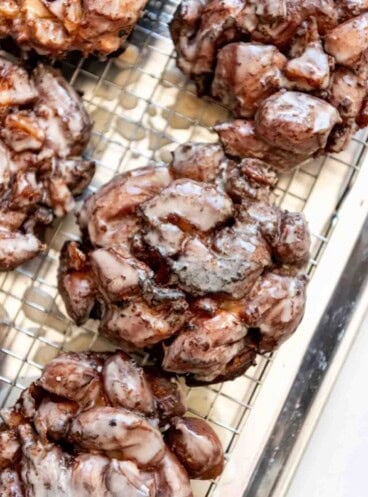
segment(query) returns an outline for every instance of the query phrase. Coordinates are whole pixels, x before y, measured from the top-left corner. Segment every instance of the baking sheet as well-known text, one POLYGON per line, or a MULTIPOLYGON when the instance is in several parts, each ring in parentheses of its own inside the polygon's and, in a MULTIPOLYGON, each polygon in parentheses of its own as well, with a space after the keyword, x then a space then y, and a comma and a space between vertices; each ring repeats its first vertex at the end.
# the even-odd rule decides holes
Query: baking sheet
MULTIPOLYGON (((177 144, 192 140, 198 142, 217 140, 210 128, 218 121, 227 117, 226 110, 209 100, 196 98, 193 84, 186 79, 176 67, 173 48, 168 32, 167 24, 176 7, 176 2, 151 1, 122 55, 102 61, 95 58, 84 60, 75 55, 61 64, 64 74, 82 94, 86 105, 95 123, 92 139, 86 154, 97 162, 97 172, 89 191, 93 191, 117 173, 153 163, 168 162, 177 144)), ((66 239, 78 238, 79 233, 72 215, 54 224, 47 234, 49 249, 46 253, 13 272, 0 274, 0 406, 13 404, 22 389, 39 376, 42 366, 63 350, 107 350, 115 347, 96 335, 97 323, 90 321, 81 328, 76 327, 66 316, 63 304, 56 287, 56 280, 59 250, 66 239)), ((339 155, 312 161, 291 174, 281 177, 276 192, 276 201, 288 210, 305 210, 312 233, 312 255, 308 271, 311 277, 323 258, 325 249, 339 220, 339 210, 351 187, 359 178, 366 147, 365 134, 361 133, 353 141, 347 151, 339 155)), ((269 356, 258 357, 257 365, 233 382, 188 390, 188 401, 192 414, 207 419, 221 438, 225 448, 227 459, 231 458, 240 435, 244 429, 268 374, 273 358, 269 356)), ((210 482, 192 482, 196 497, 211 497, 221 480, 210 482)), ((236 478, 236 472, 227 471, 222 478, 236 478)), ((330 290, 326 281, 326 293, 330 290)))

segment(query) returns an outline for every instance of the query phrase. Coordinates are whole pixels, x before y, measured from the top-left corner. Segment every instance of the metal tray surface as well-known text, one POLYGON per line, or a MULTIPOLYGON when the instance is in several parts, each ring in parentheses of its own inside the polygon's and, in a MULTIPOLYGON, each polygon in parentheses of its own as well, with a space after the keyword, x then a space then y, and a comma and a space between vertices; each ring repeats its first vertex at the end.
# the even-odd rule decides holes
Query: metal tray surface
MULTIPOLYGON (((222 497, 231 489, 233 497, 241 497, 255 473, 272 428, 287 396, 312 336, 337 283, 340 274, 363 224, 361 210, 368 210, 368 206, 363 201, 361 184, 368 171, 368 165, 365 160, 366 134, 361 132, 352 142, 348 150, 340 155, 311 161, 292 173, 281 177, 276 190, 276 201, 286 209, 306 211, 312 233, 312 256, 307 270, 311 278, 310 301, 303 324, 283 353, 258 357, 257 365, 232 382, 187 390, 191 414, 207 419, 221 438, 226 452, 227 466, 223 476, 212 482, 193 482, 195 497, 222 497), (359 206, 359 214, 349 217, 345 212, 347 203, 359 206), (326 267, 335 256, 336 277, 326 267)), ((196 97, 194 86, 176 68, 174 52, 168 31, 168 23, 177 5, 173 0, 162 1, 154 0, 149 3, 141 20, 131 37, 123 54, 102 61, 95 58, 83 59, 74 54, 60 65, 64 74, 82 94, 86 105, 95 123, 92 139, 87 152, 97 163, 97 172, 89 191, 93 191, 118 173, 154 162, 167 162, 177 144, 189 141, 214 141, 218 138, 210 129, 219 119, 227 119, 227 111, 216 103, 196 97)), ((56 287, 59 250, 66 239, 78 239, 79 233, 72 214, 55 224, 47 233, 49 248, 46 253, 14 271, 0 275, 0 407, 14 403, 22 390, 38 377, 43 366, 61 351, 90 349, 99 350, 116 348, 96 334, 96 322, 90 321, 79 329, 68 318, 56 287)), ((273 492, 266 490, 255 495, 266 497, 273 492)))

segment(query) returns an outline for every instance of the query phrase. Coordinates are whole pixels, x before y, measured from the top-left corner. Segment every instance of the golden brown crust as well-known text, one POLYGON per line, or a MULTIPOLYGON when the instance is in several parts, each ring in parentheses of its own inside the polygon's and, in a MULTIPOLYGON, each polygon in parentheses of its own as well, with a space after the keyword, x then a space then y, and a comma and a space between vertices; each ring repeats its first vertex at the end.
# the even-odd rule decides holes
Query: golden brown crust
POLYGON ((91 123, 80 98, 74 90, 64 79, 59 72, 40 64, 29 74, 25 68, 2 56, 0 60, 0 146, 1 164, 0 189, 0 270, 10 270, 27 261, 46 249, 41 240, 45 227, 50 224, 55 216, 60 217, 71 211, 74 206, 74 196, 79 195, 90 182, 94 173, 94 163, 80 158, 90 137, 91 123))
POLYGON ((128 3, 121 0, 83 0, 15 0, 7 0, 4 6, 0 7, 0 37, 6 37, 11 36, 22 48, 35 50, 41 54, 53 57, 62 57, 68 52, 77 50, 88 56, 91 52, 106 55, 112 53, 120 48, 138 20, 145 5, 145 0, 128 3))

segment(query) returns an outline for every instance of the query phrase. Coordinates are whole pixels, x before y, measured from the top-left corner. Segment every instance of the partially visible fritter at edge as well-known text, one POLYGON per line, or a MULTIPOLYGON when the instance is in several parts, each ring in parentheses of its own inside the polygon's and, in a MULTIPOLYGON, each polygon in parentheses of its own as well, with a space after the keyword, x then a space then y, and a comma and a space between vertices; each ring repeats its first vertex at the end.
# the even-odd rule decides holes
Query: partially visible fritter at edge
POLYGON ((91 53, 107 55, 119 49, 138 21, 147 0, 139 0, 128 2, 121 0, 5 0, 0 3, 0 37, 11 37, 22 49, 35 49, 39 54, 54 57, 64 57, 69 51, 80 51, 87 55, 91 53))
POLYGON ((177 52, 177 65, 195 81, 199 94, 208 94, 228 107, 233 113, 235 120, 220 125, 217 130, 227 153, 235 157, 245 158, 249 157, 264 160, 279 170, 289 170, 310 158, 346 149, 354 133, 368 124, 368 95, 367 91, 368 73, 368 2, 358 0, 185 0, 179 5, 171 24, 171 33, 177 52))
POLYGON ((54 218, 63 216, 74 208, 74 197, 82 193, 92 179, 95 170, 94 163, 81 157, 90 136, 91 122, 79 96, 58 71, 40 64, 30 73, 22 66, 13 62, 4 56, 0 56, 0 270, 10 270, 31 259, 46 248, 42 240, 45 227, 51 224, 54 218))

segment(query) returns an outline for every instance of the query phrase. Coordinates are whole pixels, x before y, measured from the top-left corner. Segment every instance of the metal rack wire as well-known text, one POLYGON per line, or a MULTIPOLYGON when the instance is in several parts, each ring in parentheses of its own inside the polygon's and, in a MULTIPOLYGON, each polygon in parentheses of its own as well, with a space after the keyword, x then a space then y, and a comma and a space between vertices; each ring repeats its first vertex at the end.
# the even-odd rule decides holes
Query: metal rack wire
MULTIPOLYGON (((164 1, 152 0, 131 38, 126 51, 120 56, 103 61, 92 58, 86 60, 73 56, 62 64, 63 73, 83 95, 87 108, 95 121, 93 136, 87 153, 97 162, 97 174, 89 191, 94 190, 119 172, 145 165, 149 162, 167 161, 178 143, 186 141, 213 141, 217 139, 210 129, 217 120, 227 118, 226 110, 212 102, 197 98, 192 84, 176 69, 173 48, 168 33, 168 23, 176 6, 173 0, 164 1)), ((62 350, 103 349, 115 347, 96 335, 96 323, 90 321, 82 328, 77 328, 66 316, 63 304, 56 287, 56 278, 59 250, 64 240, 79 237, 73 215, 54 224, 47 234, 49 248, 46 253, 13 272, 0 275, 0 406, 14 403, 22 389, 39 376, 42 366, 62 350)), ((359 173, 366 147, 365 137, 361 135, 355 138, 347 151, 335 157, 321 158, 280 179, 276 192, 278 203, 291 210, 305 210, 313 232, 312 257, 308 271, 312 278, 339 218, 339 210, 345 197, 359 173)), ((257 365, 233 382, 188 390, 188 401, 192 414, 208 420, 220 436, 229 458, 267 376, 272 356, 258 357, 257 365)), ((196 497, 211 497, 218 482, 195 482, 194 487, 196 497)))

